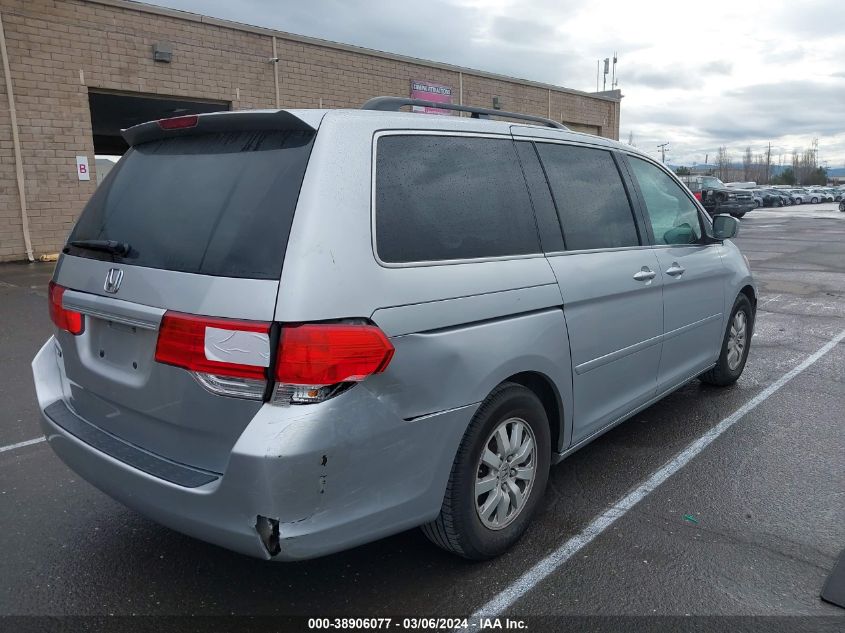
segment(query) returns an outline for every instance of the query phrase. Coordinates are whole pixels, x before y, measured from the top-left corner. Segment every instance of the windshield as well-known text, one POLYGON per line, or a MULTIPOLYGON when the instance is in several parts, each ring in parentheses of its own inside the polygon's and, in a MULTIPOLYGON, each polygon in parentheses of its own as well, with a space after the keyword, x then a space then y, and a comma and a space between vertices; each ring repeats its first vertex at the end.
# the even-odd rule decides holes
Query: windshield
POLYGON ((725 186, 723 182, 717 178, 708 176, 702 176, 701 179, 701 184, 702 188, 724 188, 725 186))
POLYGON ((128 243, 132 248, 126 256, 69 245, 65 251, 78 256, 119 261, 140 266, 219 276, 278 279, 301 183, 314 137, 314 132, 272 130, 227 132, 167 138, 139 145, 129 150, 90 200, 68 241, 111 240, 128 243))

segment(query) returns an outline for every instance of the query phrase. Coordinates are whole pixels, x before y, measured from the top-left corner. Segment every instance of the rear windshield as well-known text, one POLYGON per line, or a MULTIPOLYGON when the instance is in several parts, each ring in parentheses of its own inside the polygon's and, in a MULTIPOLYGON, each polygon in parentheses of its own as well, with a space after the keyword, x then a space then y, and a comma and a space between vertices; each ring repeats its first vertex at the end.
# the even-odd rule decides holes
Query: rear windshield
POLYGON ((112 240, 129 243, 132 251, 123 256, 70 246, 65 250, 73 255, 118 261, 133 265, 207 275, 264 279, 279 279, 298 195, 314 137, 314 132, 273 130, 226 132, 168 138, 134 146, 111 172, 86 206, 69 240, 112 240))

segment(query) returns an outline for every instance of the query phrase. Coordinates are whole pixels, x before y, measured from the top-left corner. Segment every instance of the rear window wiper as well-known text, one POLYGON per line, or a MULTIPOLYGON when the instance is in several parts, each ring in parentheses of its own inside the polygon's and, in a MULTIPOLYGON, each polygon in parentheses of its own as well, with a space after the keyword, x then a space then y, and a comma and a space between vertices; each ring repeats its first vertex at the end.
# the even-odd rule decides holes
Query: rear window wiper
POLYGON ((117 255, 127 255, 131 250, 131 245, 127 242, 121 242, 113 240, 74 240, 68 243, 73 247, 90 250, 101 251, 117 255))

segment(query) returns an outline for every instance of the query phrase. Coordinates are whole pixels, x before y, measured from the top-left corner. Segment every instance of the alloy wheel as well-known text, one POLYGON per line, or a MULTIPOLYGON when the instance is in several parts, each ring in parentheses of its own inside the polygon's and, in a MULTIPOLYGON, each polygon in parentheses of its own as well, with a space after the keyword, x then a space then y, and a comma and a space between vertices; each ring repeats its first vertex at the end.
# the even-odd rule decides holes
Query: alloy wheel
POLYGON ((505 420, 498 425, 488 438, 477 466, 475 486, 476 511, 484 526, 492 530, 499 530, 512 523, 524 508, 530 494, 535 477, 537 463, 536 458, 536 441, 533 430, 523 419, 513 417, 505 420))
POLYGON ((740 309, 736 313, 732 321, 727 344, 728 353, 727 358, 728 367, 732 371, 736 371, 742 360, 747 341, 747 317, 745 311, 740 309))

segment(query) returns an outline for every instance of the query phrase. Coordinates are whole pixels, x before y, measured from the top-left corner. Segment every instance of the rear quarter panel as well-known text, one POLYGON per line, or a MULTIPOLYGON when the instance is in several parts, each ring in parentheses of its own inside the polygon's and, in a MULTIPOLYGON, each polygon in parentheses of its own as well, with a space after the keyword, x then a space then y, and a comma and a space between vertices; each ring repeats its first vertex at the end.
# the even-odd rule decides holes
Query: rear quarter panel
MULTIPOLYGON (((367 381, 364 386, 376 393, 400 415, 408 420, 431 413, 481 402, 500 383, 509 377, 525 372, 532 372, 540 375, 555 386, 564 419, 571 420, 572 395, 567 332, 562 310, 558 307, 545 309, 494 319, 407 334, 392 338, 396 353, 388 371, 367 381)), ((568 446, 570 435, 569 424, 560 428, 560 444, 568 446)), ((391 318, 389 308, 376 314, 376 323, 391 318)), ((549 420, 552 425, 560 424, 561 420, 549 420)))

